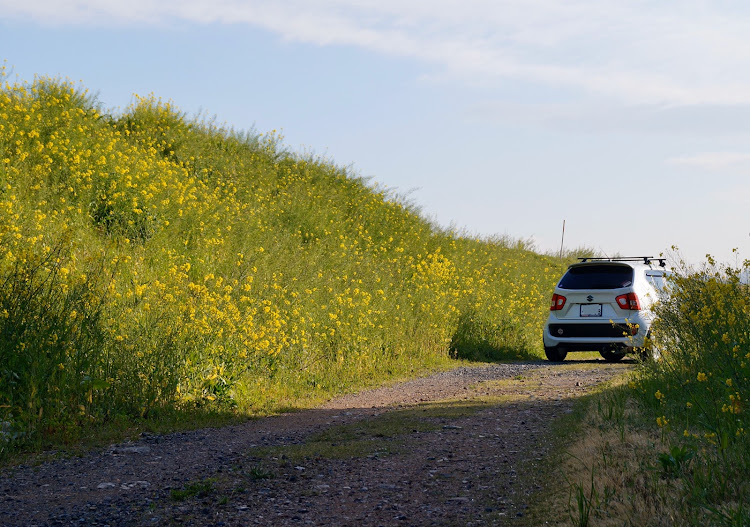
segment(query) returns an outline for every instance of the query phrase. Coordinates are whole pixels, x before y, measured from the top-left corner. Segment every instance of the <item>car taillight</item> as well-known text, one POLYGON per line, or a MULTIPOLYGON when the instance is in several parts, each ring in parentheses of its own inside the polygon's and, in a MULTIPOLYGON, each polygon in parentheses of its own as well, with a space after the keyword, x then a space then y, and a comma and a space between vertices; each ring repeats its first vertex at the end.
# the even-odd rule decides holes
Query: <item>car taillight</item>
POLYGON ((551 303, 550 310, 553 311, 561 310, 564 306, 566 302, 566 297, 555 293, 552 297, 551 303))
POLYGON ((631 292, 616 297, 616 300, 620 308, 627 310, 640 310, 640 305, 639 300, 635 292, 631 292))

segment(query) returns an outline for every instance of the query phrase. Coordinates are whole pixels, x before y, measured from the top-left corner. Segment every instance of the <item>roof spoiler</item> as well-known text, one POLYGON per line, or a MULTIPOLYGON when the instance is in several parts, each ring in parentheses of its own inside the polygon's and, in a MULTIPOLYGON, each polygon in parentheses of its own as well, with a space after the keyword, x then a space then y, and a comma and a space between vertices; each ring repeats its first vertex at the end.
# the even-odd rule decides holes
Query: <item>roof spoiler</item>
POLYGON ((657 262, 660 267, 666 267, 666 258, 655 258, 652 256, 638 256, 636 257, 612 257, 614 258, 606 257, 581 257, 577 258, 583 263, 590 261, 637 261, 642 262, 647 265, 651 265, 654 261, 657 262))

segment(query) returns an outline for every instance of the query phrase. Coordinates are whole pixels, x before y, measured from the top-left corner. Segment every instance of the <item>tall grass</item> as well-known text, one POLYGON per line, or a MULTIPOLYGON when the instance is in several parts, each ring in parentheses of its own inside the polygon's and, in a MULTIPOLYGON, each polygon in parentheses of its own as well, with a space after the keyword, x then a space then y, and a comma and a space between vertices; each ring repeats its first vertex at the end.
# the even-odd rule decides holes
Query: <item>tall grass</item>
POLYGON ((688 516, 698 523, 707 519, 715 524, 742 525, 750 524, 750 443, 748 439, 748 402, 750 395, 750 287, 742 278, 750 269, 750 260, 738 266, 720 265, 710 258, 701 270, 683 270, 672 282, 673 296, 659 307, 656 340, 665 351, 662 361, 649 370, 637 385, 643 401, 666 436, 672 450, 700 453, 685 477, 688 516))
POLYGON ((0 450, 57 436, 75 439, 84 429, 110 421, 158 417, 162 411, 213 409, 250 413, 270 411, 303 398, 320 397, 446 364, 452 357, 485 359, 537 357, 549 291, 563 268, 559 260, 531 252, 521 243, 471 237, 437 228, 399 197, 327 161, 289 153, 276 135, 238 133, 185 117, 172 104, 153 98, 139 98, 121 114, 107 114, 84 89, 58 79, 38 78, 30 83, 3 84, 0 96, 0 450))
POLYGON ((619 504, 601 514, 628 514, 636 525, 718 525, 737 526, 750 524, 750 443, 748 439, 748 402, 750 395, 750 287, 744 280, 750 267, 750 261, 736 266, 720 265, 710 258, 701 269, 681 268, 670 281, 671 296, 656 306, 657 321, 652 327, 654 344, 661 349, 661 361, 643 363, 626 391, 620 389, 598 399, 599 407, 609 408, 607 416, 599 415, 605 431, 598 447, 605 459, 615 459, 608 479, 598 483, 615 486, 619 504), (619 430, 619 439, 612 434, 614 427, 619 430))

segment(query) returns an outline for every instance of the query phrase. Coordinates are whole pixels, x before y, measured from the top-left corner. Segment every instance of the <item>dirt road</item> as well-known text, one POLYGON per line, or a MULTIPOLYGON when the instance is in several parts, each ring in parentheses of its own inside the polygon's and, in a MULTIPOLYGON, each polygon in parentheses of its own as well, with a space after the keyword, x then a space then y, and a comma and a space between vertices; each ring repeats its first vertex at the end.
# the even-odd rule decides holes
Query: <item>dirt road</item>
POLYGON ((557 365, 546 362, 491 365, 459 369, 334 400, 317 409, 252 421, 237 426, 158 436, 143 436, 138 442, 122 444, 78 458, 58 460, 33 467, 19 466, 0 472, 0 526, 22 526, 263 525, 350 525, 354 526, 499 525, 523 523, 529 502, 544 484, 536 467, 551 450, 561 447, 550 442, 550 423, 571 411, 575 400, 593 387, 629 370, 633 364, 610 364, 599 361, 570 361, 557 365))

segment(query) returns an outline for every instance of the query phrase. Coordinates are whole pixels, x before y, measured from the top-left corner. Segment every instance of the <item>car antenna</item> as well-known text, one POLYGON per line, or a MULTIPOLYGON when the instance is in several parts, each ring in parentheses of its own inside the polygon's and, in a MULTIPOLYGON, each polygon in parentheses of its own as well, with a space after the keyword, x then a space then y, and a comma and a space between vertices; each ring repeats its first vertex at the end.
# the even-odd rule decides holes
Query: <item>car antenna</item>
POLYGON ((563 219, 562 230, 561 245, 560 249, 560 253, 559 257, 562 261, 563 253, 564 238, 565 232, 565 219, 563 219))

